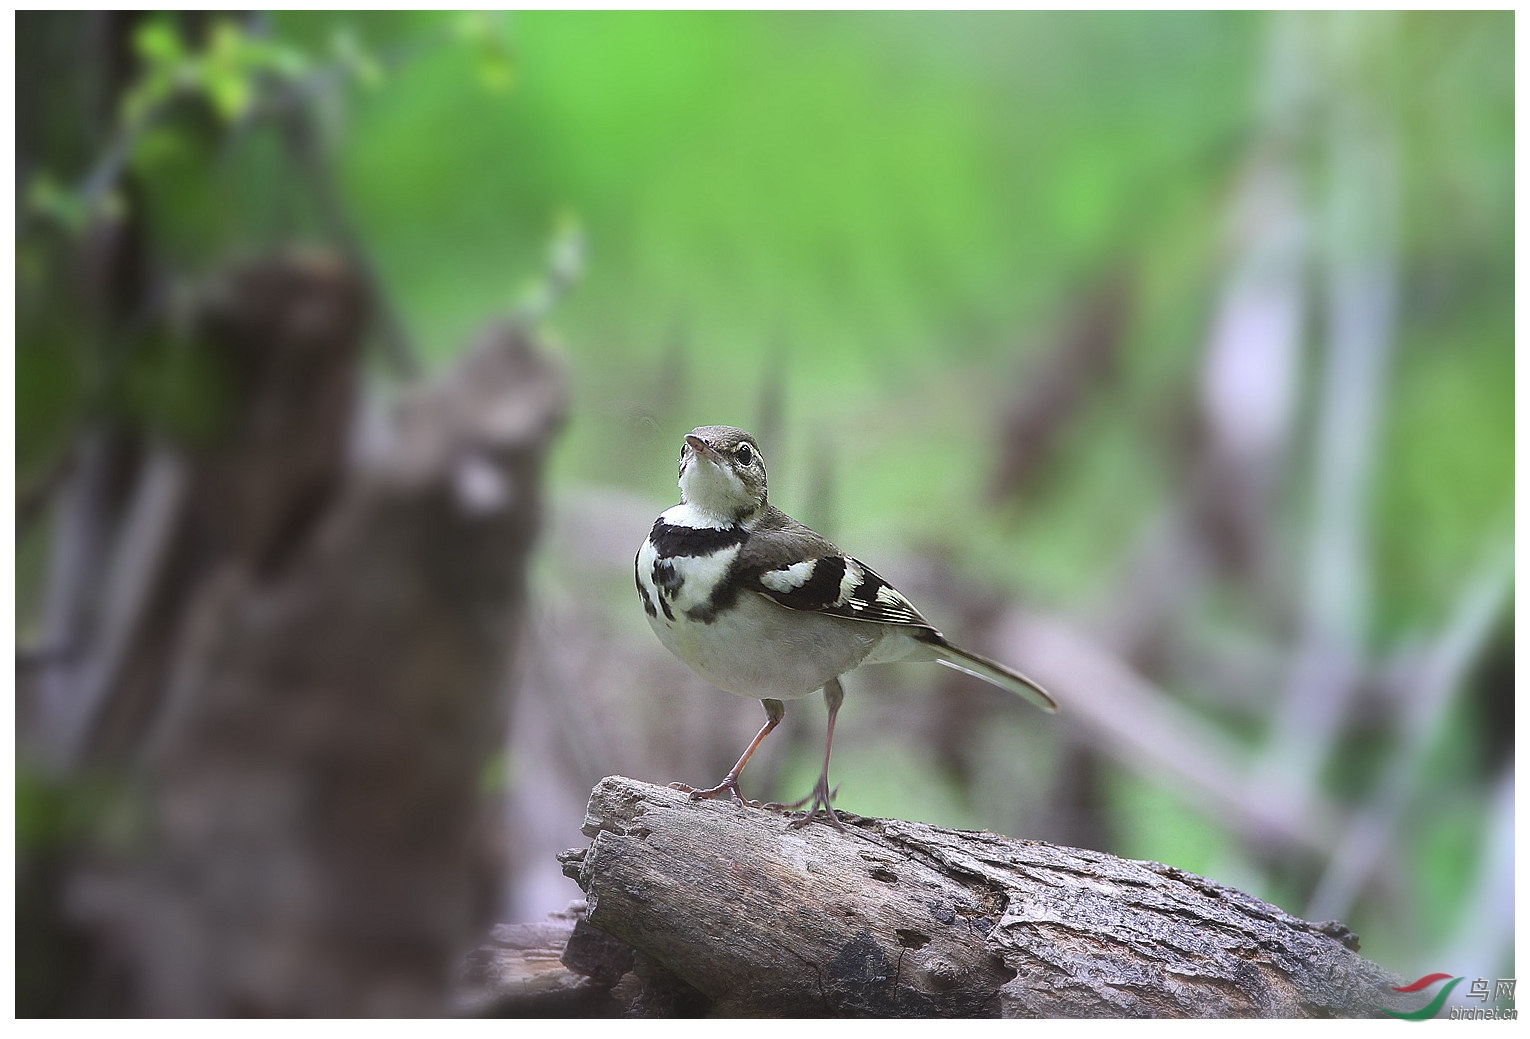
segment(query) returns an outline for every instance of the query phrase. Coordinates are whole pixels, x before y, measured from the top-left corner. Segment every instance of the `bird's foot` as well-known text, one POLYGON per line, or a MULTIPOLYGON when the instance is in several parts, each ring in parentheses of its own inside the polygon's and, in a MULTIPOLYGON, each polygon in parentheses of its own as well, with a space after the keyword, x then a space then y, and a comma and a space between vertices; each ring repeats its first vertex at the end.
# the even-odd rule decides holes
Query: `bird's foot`
POLYGON ((842 833, 848 832, 844 824, 830 803, 838 788, 829 789, 826 776, 820 778, 812 793, 799 801, 789 805, 769 805, 765 806, 789 810, 799 808, 811 801, 813 805, 800 818, 792 820, 789 825, 793 828, 805 827, 822 813, 826 821, 842 833))
POLYGON ((677 782, 668 785, 672 788, 689 794, 692 800, 712 799, 728 796, 736 804, 758 806, 758 802, 749 802, 741 796, 738 787, 738 776, 729 774, 723 781, 713 788, 699 789, 686 784, 677 782))
MULTIPOLYGON (((789 803, 771 802, 764 803, 763 807, 769 810, 788 812, 801 809, 811 801, 814 801, 818 792, 816 788, 813 792, 794 802, 789 803)), ((837 786, 828 794, 829 800, 837 796, 838 788, 837 786)))

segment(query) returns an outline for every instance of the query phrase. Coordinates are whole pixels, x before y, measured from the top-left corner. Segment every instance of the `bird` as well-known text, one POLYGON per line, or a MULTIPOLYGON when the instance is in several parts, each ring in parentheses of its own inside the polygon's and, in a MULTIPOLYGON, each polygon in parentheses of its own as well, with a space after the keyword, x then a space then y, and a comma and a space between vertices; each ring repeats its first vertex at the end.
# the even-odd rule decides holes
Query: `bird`
POLYGON ((684 436, 679 462, 680 503, 661 513, 634 558, 634 573, 640 604, 661 643, 702 678, 730 694, 761 700, 767 720, 721 782, 709 788, 670 784, 695 799, 728 797, 742 805, 739 776, 762 742, 784 717, 785 703, 822 690, 829 711, 822 770, 813 791, 795 804, 765 806, 790 810, 813 804, 789 825, 799 828, 820 817, 843 833, 845 826, 833 807, 828 777, 836 718, 844 697, 842 677, 863 665, 904 661, 932 661, 976 677, 1022 697, 1051 713, 1058 703, 1040 684, 1012 668, 953 644, 896 589, 872 569, 769 503, 765 462, 755 437, 735 426, 713 425, 697 427, 684 436))

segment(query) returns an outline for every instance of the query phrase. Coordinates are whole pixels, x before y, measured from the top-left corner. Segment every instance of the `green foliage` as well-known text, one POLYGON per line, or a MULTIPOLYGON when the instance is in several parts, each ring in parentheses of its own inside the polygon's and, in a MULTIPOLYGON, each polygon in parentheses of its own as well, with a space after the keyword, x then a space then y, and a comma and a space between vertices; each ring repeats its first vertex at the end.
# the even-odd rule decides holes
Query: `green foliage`
MULTIPOLYGON (((129 128, 138 128, 175 97, 184 96, 203 99, 222 121, 229 124, 248 116, 262 88, 262 77, 294 83, 310 72, 312 62, 302 52, 268 37, 252 35, 229 17, 214 20, 201 47, 189 46, 173 16, 166 15, 147 21, 138 29, 133 42, 143 70, 138 80, 123 96, 122 118, 129 128)), ((351 64, 361 64, 359 56, 351 64)))

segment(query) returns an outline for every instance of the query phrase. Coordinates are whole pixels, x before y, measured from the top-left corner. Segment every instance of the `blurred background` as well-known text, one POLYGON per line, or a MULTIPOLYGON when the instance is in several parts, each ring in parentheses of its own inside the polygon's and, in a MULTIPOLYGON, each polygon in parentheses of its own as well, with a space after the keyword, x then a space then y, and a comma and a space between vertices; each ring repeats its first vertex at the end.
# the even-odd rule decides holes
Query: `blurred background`
MULTIPOLYGON (((759 704, 719 694, 667 655, 649 630, 631 585, 631 557, 675 490, 680 436, 701 423, 742 425, 762 444, 773 502, 880 570, 951 637, 1035 675, 1063 705, 1052 718, 963 675, 916 665, 866 669, 849 678, 832 771, 842 809, 1066 843, 1170 863, 1360 934, 1363 954, 1404 976, 1513 977, 1513 14, 159 14, 17 15, 17 1013, 425 1013, 449 1009, 452 971, 493 921, 534 921, 579 896, 552 856, 579 845, 584 799, 602 775, 714 784, 762 721, 759 704)), ((743 777, 749 796, 796 800, 816 776, 826 717, 819 697, 796 702, 743 777)))

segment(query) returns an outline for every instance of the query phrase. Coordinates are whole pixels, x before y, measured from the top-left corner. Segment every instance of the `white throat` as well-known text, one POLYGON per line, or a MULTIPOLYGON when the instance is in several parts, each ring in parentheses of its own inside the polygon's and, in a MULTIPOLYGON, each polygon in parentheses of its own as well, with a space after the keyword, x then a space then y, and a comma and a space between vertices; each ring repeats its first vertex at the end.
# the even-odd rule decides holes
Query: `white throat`
POLYGON ((692 524, 725 527, 737 521, 742 516, 754 511, 756 504, 737 475, 727 466, 720 466, 694 453, 686 462, 679 479, 682 503, 689 506, 692 514, 698 520, 704 519, 710 522, 692 524))

